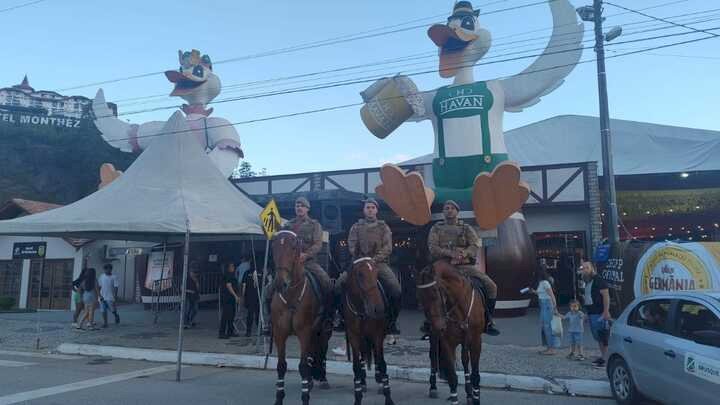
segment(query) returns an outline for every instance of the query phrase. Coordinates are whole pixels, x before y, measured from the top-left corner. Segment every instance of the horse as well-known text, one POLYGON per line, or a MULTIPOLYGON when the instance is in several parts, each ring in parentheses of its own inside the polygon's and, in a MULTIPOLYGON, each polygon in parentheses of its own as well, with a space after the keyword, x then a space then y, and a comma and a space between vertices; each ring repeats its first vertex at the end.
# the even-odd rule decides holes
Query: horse
POLYGON ((365 363, 369 371, 374 356, 375 362, 375 381, 381 385, 380 392, 385 396, 385 405, 393 405, 387 368, 385 360, 383 343, 386 335, 387 324, 385 303, 379 287, 375 263, 371 257, 364 257, 354 261, 347 279, 343 300, 343 310, 347 336, 352 352, 354 383, 355 405, 362 404, 363 392, 367 390, 366 381, 365 363))
MULTIPOLYGON (((275 267, 275 292, 271 302, 272 338, 277 349, 277 376, 275 405, 282 405, 285 396, 284 379, 287 370, 286 353, 286 341, 291 334, 297 336, 300 344, 300 356, 299 371, 302 379, 301 392, 302 405, 308 405, 310 392, 313 386, 313 378, 321 382, 321 388, 329 388, 326 378, 325 361, 331 331, 323 327, 321 310, 323 305, 316 297, 305 273, 304 266, 300 260, 301 240, 293 231, 283 230, 275 234, 272 241, 272 250, 275 267)), ((323 294, 330 293, 324 290, 323 294)))
POLYGON ((455 367, 456 346, 461 345, 461 359, 465 375, 465 388, 468 404, 479 405, 480 384, 479 361, 482 348, 482 335, 486 325, 485 307, 482 297, 473 287, 468 279, 456 271, 448 261, 441 260, 434 263, 432 268, 427 268, 419 273, 416 282, 418 299, 431 326, 431 356, 430 397, 437 398, 436 373, 439 365, 441 371, 446 375, 450 390, 450 400, 453 405, 458 404, 457 384, 458 380, 455 367), (467 367, 471 365, 471 373, 467 367))

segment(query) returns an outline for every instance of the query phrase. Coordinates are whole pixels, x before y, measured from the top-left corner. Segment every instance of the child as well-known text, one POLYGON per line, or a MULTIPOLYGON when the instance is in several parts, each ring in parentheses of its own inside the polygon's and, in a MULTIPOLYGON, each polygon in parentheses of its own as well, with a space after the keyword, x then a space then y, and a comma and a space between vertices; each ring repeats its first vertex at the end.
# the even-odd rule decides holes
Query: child
POLYGON ((569 359, 573 359, 581 361, 585 359, 583 352, 583 334, 585 314, 580 309, 580 303, 574 299, 570 301, 570 312, 564 315, 564 319, 568 320, 568 326, 567 330, 570 338, 571 350, 567 357, 569 359))

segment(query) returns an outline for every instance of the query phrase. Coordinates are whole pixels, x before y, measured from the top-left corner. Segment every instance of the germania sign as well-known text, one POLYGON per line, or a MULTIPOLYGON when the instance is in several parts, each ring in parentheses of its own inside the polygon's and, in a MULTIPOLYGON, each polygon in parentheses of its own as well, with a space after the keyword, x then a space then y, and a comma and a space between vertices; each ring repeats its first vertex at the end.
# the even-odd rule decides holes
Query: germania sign
POLYGON ((658 243, 647 250, 638 263, 634 287, 636 297, 656 292, 709 289, 717 288, 720 283, 720 270, 712 252, 707 250, 703 244, 697 243, 678 244, 672 243, 658 243))
POLYGON ((29 112, 5 110, 0 109, 0 125, 30 126, 43 127, 76 128, 82 128, 86 120, 74 118, 57 116, 50 116, 29 112))

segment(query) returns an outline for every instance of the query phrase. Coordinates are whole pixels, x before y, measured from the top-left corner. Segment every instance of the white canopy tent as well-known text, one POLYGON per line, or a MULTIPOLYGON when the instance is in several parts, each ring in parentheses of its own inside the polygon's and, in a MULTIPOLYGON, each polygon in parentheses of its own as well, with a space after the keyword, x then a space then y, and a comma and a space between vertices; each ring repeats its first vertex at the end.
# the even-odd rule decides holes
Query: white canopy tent
POLYGON ((0 222, 0 235, 73 237, 124 240, 146 240, 164 242, 184 240, 184 252, 176 379, 180 380, 188 257, 190 240, 223 240, 262 236, 263 232, 259 217, 262 208, 233 186, 214 165, 191 132, 181 113, 177 111, 167 122, 162 132, 128 169, 124 174, 102 189, 70 205, 37 214, 0 222))
MULTIPOLYGON (((616 175, 639 175, 646 174, 720 170, 720 161, 716 158, 720 153, 720 131, 678 127, 649 123, 611 119, 612 149, 614 157, 614 170, 616 175)), ((535 166, 596 161, 602 174, 601 145, 599 119, 595 117, 574 115, 562 115, 506 131, 505 140, 510 158, 523 166, 535 166)), ((403 165, 426 164, 432 161, 434 155, 430 154, 399 163, 403 165)))
POLYGON ((43 236, 69 236, 100 239, 161 241, 182 240, 188 231, 196 241, 209 238, 218 239, 229 239, 254 235, 261 237, 263 233, 258 215, 263 209, 233 186, 218 170, 191 133, 181 113, 177 112, 170 119, 162 132, 128 169, 124 174, 104 188, 72 204, 42 213, 0 222, 0 234, 6 235, 43 236))

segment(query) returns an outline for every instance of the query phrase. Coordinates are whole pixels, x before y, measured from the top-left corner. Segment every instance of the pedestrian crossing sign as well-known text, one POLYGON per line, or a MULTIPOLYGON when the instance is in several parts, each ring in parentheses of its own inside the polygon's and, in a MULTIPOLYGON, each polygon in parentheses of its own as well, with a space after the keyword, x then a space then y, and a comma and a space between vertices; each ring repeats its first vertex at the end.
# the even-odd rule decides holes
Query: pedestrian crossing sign
POLYGON ((261 220, 263 229, 267 238, 271 239, 275 232, 279 230, 281 223, 281 219, 278 207, 274 199, 271 199, 269 203, 265 207, 260 214, 260 218, 261 220))

